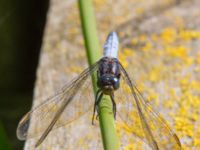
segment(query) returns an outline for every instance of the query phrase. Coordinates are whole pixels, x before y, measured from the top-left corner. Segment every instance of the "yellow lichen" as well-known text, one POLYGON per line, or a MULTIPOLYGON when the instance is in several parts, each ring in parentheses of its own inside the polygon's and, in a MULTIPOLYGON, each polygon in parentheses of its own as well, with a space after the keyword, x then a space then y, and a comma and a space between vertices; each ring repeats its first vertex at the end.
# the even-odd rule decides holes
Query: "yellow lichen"
POLYGON ((176 47, 166 47, 166 50, 167 54, 173 57, 183 58, 187 57, 187 53, 188 49, 186 47, 182 46, 178 46, 176 47))
POLYGON ((169 28, 165 28, 162 32, 160 36, 160 37, 164 43, 168 44, 174 42, 176 38, 176 30, 174 28, 170 27, 169 28))

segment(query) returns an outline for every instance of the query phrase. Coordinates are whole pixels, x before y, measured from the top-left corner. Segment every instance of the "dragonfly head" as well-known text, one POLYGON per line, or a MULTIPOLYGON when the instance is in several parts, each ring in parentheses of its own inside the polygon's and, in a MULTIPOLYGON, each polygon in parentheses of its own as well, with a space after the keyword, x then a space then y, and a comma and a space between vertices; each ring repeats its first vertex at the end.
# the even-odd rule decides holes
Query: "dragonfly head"
POLYGON ((100 89, 102 89, 103 93, 105 94, 109 94, 113 91, 118 89, 120 84, 119 82, 119 78, 116 77, 112 75, 107 74, 105 75, 104 75, 98 78, 98 80, 97 84, 100 89))

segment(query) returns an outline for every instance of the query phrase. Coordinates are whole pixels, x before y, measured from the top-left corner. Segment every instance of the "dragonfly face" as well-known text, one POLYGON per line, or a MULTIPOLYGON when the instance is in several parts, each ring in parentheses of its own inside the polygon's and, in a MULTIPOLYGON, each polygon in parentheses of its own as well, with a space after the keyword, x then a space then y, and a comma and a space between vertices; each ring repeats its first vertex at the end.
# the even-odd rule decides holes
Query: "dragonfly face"
POLYGON ((101 89, 103 93, 104 94, 109 95, 120 87, 120 72, 118 60, 115 58, 114 58, 105 57, 101 59, 100 62, 99 68, 97 74, 97 84, 100 90, 101 89))

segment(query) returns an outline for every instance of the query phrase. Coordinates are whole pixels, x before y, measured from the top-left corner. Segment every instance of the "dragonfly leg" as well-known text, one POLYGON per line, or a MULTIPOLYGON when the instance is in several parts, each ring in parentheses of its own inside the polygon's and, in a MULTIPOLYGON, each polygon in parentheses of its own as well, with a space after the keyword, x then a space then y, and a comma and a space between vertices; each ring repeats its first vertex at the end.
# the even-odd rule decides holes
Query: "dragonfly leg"
POLYGON ((97 110, 97 114, 96 119, 98 119, 99 115, 99 104, 103 96, 103 95, 102 91, 101 93, 97 100, 96 106, 97 110))
POLYGON ((94 118, 97 107, 97 103, 99 98, 99 95, 101 92, 100 88, 99 90, 97 90, 95 97, 94 109, 93 110, 92 124, 93 126, 94 124, 94 118))
POLYGON ((113 92, 110 96, 112 101, 113 109, 114 117, 116 120, 116 104, 114 98, 114 94, 113 92))

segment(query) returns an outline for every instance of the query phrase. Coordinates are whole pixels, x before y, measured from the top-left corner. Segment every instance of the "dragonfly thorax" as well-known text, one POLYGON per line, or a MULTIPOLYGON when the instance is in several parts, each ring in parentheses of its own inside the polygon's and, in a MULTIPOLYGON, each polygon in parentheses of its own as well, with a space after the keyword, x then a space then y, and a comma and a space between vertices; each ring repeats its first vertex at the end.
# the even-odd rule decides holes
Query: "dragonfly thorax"
POLYGON ((103 93, 109 95, 114 91, 118 89, 120 85, 120 71, 118 61, 116 58, 112 58, 104 57, 100 62, 99 69, 97 75, 97 83, 98 87, 102 90, 103 93))

